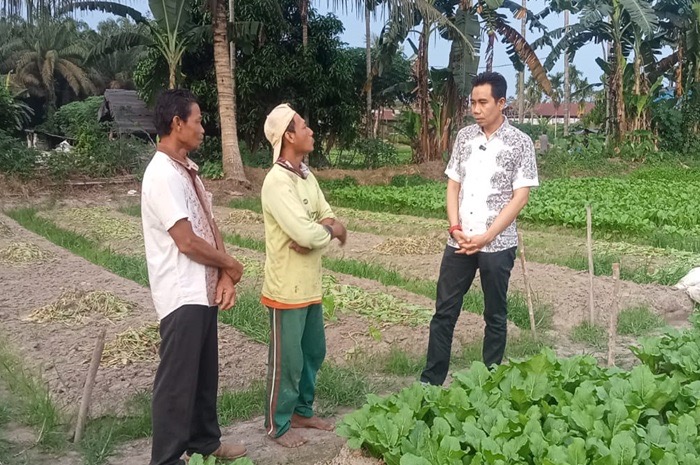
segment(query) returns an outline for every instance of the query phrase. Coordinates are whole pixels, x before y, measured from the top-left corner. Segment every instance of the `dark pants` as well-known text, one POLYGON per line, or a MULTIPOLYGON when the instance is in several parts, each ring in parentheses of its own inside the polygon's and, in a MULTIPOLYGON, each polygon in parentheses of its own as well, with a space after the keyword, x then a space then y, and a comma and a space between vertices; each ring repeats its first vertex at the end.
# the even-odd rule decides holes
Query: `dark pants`
POLYGON ((160 321, 161 344, 160 349, 160 363, 155 377, 152 407, 153 437, 151 465, 174 465, 183 463, 180 459, 183 453, 209 455, 220 446, 220 432, 217 415, 218 361, 217 308, 197 305, 184 305, 160 321))
POLYGON ((435 385, 442 385, 448 373, 454 329, 462 308, 464 296, 471 286, 478 268, 480 275, 485 304, 484 319, 486 324, 482 355, 484 363, 488 366, 501 363, 506 346, 507 328, 507 293, 510 276, 514 264, 516 247, 504 251, 491 253, 479 252, 474 255, 455 254, 456 249, 447 245, 442 261, 437 286, 436 310, 431 322, 426 366, 421 376, 421 381, 435 385))

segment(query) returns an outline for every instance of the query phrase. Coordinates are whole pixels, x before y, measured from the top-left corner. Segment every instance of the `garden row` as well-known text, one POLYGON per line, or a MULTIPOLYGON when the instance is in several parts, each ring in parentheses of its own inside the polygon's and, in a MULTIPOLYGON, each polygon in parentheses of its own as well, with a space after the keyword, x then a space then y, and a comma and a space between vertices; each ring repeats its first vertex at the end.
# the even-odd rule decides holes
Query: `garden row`
MULTIPOLYGON (((540 187, 532 191, 530 200, 520 219, 533 224, 565 226, 580 228, 586 227, 586 206, 591 205, 593 212, 593 227, 596 232, 613 232, 652 238, 673 237, 682 239, 683 248, 695 251, 700 250, 700 210, 697 206, 697 200, 700 196, 700 176, 697 171, 649 170, 639 174, 618 178, 597 178, 557 179, 544 181, 540 187)), ((437 182, 427 182, 414 184, 378 186, 331 185, 326 189, 333 204, 374 211, 389 211, 445 219, 445 184, 437 182)))
POLYGON ((363 447, 390 465, 470 464, 611 465, 654 464, 697 464, 700 453, 698 430, 700 423, 700 329, 696 325, 692 329, 646 340, 634 352, 643 363, 630 371, 599 367, 591 356, 558 359, 551 351, 489 371, 482 363, 474 363, 470 369, 456 374, 449 389, 416 384, 386 398, 371 396, 361 409, 347 416, 339 427, 340 434, 348 438, 351 448, 363 447))

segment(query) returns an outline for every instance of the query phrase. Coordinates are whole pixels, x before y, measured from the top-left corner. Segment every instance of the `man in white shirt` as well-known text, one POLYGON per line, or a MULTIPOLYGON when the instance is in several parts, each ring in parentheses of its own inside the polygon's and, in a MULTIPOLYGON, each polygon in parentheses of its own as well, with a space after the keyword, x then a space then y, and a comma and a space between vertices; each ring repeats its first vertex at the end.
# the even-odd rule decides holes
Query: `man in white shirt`
POLYGON ((221 444, 217 413, 218 357, 217 313, 219 309, 230 309, 235 302, 236 293, 235 286, 242 276, 243 265, 225 252, 222 236, 213 218, 211 197, 197 174, 198 166, 186 156, 201 144, 204 136, 200 108, 193 94, 182 89, 163 92, 158 98, 155 109, 155 123, 160 139, 156 152, 145 172, 142 185, 142 219, 151 293, 160 323, 160 362, 154 382, 152 410, 153 434, 151 465, 184 465, 181 455, 198 453, 230 460, 245 455, 247 449, 243 445, 221 444))
POLYGON ((530 188, 538 186, 538 176, 533 142, 527 135, 511 125, 502 113, 506 100, 507 83, 501 74, 487 72, 477 76, 472 80, 471 109, 477 124, 465 127, 458 133, 446 172, 448 179, 446 203, 450 236, 442 261, 437 286, 436 310, 431 322, 426 366, 421 376, 421 382, 440 385, 445 381, 449 366, 454 329, 463 304, 464 296, 471 286, 478 268, 485 302, 484 319, 486 324, 482 356, 486 366, 501 364, 506 345, 507 327, 507 291, 518 243, 515 219, 528 201, 530 188))

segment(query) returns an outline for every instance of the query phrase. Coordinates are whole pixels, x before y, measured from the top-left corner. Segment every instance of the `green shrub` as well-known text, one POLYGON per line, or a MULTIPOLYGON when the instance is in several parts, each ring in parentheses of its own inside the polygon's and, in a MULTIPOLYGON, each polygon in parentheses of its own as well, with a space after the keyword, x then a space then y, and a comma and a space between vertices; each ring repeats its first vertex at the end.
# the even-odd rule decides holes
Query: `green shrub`
POLYGON ((39 152, 33 149, 27 148, 25 143, 18 139, 10 136, 0 129, 0 171, 7 174, 16 176, 22 179, 30 178, 34 173, 39 152))
POLYGON ((386 142, 380 139, 366 139, 362 138, 355 141, 353 148, 362 158, 362 167, 368 169, 375 169, 384 166, 398 164, 398 153, 394 145, 386 142))
POLYGON ((98 111, 104 100, 103 96, 93 96, 81 101, 73 102, 62 106, 52 114, 47 122, 42 125, 47 131, 54 131, 69 138, 76 139, 84 132, 94 133, 101 129, 105 132, 106 126, 99 123, 97 119, 98 111))

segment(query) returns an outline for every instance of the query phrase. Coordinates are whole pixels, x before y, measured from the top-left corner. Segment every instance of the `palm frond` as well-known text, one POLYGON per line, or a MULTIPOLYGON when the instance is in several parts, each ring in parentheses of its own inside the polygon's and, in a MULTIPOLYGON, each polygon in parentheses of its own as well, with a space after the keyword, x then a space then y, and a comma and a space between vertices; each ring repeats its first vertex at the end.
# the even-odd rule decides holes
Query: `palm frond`
POLYGON ((109 1, 68 1, 63 7, 58 10, 59 15, 75 11, 99 11, 116 15, 117 16, 130 18, 137 23, 147 23, 148 21, 138 10, 120 3, 109 1))
POLYGON ((547 76, 547 72, 531 47, 520 33, 503 21, 497 22, 497 30, 505 42, 511 45, 515 52, 522 62, 526 65, 530 71, 532 76, 538 83, 547 95, 551 95, 552 91, 552 86, 547 76))

